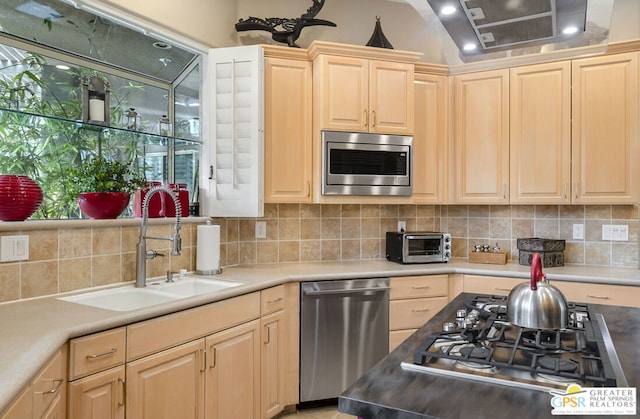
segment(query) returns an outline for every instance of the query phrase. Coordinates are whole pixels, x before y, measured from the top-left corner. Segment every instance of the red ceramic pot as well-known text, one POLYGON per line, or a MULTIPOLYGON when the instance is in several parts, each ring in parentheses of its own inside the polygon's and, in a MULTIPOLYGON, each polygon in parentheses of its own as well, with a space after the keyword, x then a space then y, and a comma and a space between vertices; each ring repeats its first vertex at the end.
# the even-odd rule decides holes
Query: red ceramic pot
POLYGON ((43 198, 42 190, 37 183, 27 176, 15 175, 0 175, 0 220, 5 221, 21 221, 25 220, 37 210, 43 198))
POLYGON ((80 209, 84 214, 92 219, 115 219, 122 213, 129 203, 130 195, 124 192, 88 192, 81 193, 78 199, 78 204, 80 209))

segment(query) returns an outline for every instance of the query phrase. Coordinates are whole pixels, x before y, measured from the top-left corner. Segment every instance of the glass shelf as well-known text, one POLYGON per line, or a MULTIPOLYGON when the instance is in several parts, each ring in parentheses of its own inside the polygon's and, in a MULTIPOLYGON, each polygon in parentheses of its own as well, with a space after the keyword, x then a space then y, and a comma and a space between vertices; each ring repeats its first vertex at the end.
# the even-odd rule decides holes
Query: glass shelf
POLYGON ((30 118, 36 118, 36 120, 30 122, 33 126, 37 125, 37 118, 59 121, 65 123, 74 124, 79 129, 86 130, 90 130, 103 133, 103 135, 109 135, 112 133, 125 135, 129 136, 133 135, 139 138, 146 137, 144 143, 159 144, 166 144, 167 140, 175 140, 189 144, 202 144, 201 140, 190 139, 173 136, 166 136, 158 134, 105 125, 98 122, 77 120, 69 119, 56 116, 38 114, 30 112, 0 107, 0 112, 6 112, 24 116, 30 118))

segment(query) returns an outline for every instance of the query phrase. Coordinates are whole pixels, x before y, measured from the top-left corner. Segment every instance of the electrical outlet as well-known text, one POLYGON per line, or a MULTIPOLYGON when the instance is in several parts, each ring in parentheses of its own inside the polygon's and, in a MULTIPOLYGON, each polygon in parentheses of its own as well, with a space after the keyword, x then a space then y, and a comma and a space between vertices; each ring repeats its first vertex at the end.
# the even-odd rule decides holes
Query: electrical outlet
POLYGON ((20 235, 18 236, 5 236, 1 237, 0 246, 0 262, 27 260, 29 259, 29 235, 20 235))
POLYGON ((584 239, 584 224, 573 224, 573 239, 580 240, 580 239, 584 239))
POLYGON ((406 221, 398 221, 398 232, 405 232, 406 230, 406 221))
POLYGON ((255 238, 258 239, 262 239, 266 238, 266 222, 264 221, 256 221, 255 226, 255 238))

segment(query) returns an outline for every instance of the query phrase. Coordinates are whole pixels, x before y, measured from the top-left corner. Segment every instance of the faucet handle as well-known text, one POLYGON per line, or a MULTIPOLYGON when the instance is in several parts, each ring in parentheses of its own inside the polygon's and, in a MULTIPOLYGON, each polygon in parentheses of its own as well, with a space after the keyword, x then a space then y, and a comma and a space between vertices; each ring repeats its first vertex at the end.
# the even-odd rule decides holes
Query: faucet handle
POLYGON ((173 283, 174 281, 173 277, 174 275, 179 273, 174 271, 168 270, 167 269, 166 276, 166 280, 165 282, 169 283, 173 283))
POLYGON ((155 250, 148 250, 146 253, 146 258, 148 259, 152 259, 159 256, 162 257, 166 256, 164 255, 166 254, 158 252, 155 250))

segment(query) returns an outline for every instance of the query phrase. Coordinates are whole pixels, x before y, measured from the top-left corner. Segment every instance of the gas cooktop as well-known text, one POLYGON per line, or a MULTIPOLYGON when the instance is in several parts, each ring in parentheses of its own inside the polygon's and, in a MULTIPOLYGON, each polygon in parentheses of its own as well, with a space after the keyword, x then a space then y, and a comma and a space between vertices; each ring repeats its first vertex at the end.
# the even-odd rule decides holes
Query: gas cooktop
POLYGON ((554 330, 531 329, 516 326, 508 322, 506 312, 506 297, 499 296, 477 295, 468 300, 465 305, 456 311, 456 317, 444 323, 442 332, 430 335, 402 365, 403 369, 544 391, 555 389, 566 389, 569 384, 575 383, 585 387, 603 387, 628 386, 603 317, 597 314, 589 304, 569 303, 569 325, 566 329, 554 330))

